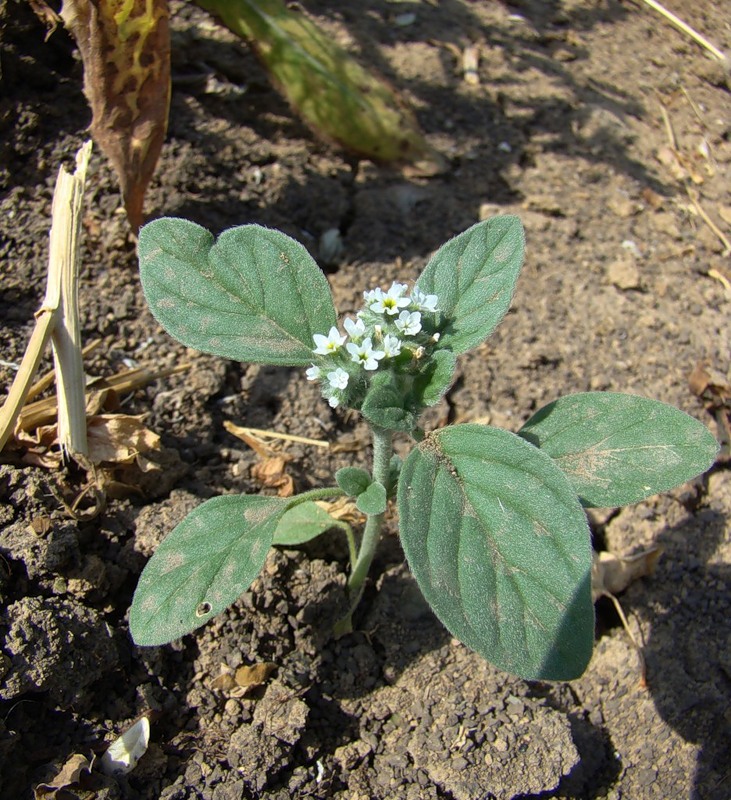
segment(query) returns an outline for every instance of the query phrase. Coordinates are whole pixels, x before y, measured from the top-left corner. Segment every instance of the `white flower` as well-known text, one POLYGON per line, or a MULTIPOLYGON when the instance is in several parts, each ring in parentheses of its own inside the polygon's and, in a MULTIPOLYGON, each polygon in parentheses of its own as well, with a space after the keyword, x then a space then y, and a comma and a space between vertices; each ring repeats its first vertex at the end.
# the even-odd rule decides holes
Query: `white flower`
POLYGON ((365 325, 361 317, 354 320, 350 318, 346 318, 343 323, 347 334, 353 339, 359 339, 363 337, 365 333, 365 325))
POLYGON ((343 390, 347 387, 349 379, 349 375, 343 368, 337 368, 337 369, 327 374, 327 378, 331 388, 343 390))
POLYGON ((395 336, 391 334, 387 334, 383 340, 382 345, 386 358, 392 358, 400 354, 402 346, 401 341, 395 336))
POLYGON ((332 326, 327 336, 320 334, 314 334, 313 337, 316 347, 313 352, 320 355, 328 355, 337 352, 344 343, 347 337, 340 334, 337 328, 332 326))
POLYGON ((396 326, 401 333, 406 336, 412 336, 417 334, 421 329, 421 314, 416 311, 412 312, 406 311, 402 311, 395 323, 396 326))
POLYGON ((328 400, 328 402, 331 408, 335 408, 338 407, 340 401, 338 397, 334 396, 331 396, 328 400))
POLYGON ((386 294, 380 289, 374 290, 373 294, 375 298, 374 302, 370 303, 369 307, 371 311, 382 314, 395 315, 403 308, 407 307, 411 303, 410 298, 403 296, 407 288, 406 284, 401 284, 394 282, 386 294))
POLYGON ((311 367, 306 370, 306 376, 308 381, 314 381, 318 380, 321 376, 321 368, 313 364, 311 367))
POLYGON ((345 347, 351 355, 351 360, 362 365, 365 370, 376 370, 378 366, 378 361, 385 357, 385 352, 381 350, 373 350, 372 340, 368 336, 361 344, 349 343, 345 347))
POLYGON ((371 290, 365 291, 364 290, 363 295, 366 305, 369 306, 377 300, 382 292, 383 291, 379 288, 371 290))
POLYGON ((437 308, 438 296, 434 294, 427 294, 423 292, 417 287, 415 287, 411 295, 411 301, 420 311, 436 312, 437 308))

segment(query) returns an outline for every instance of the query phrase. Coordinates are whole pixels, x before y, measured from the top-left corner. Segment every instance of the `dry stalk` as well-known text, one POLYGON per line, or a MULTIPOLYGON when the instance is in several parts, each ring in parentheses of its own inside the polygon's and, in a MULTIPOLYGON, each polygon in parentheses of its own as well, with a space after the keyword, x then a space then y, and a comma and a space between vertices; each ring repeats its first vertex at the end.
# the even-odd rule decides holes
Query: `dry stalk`
POLYGON ((684 32, 714 56, 716 59, 724 64, 728 64, 728 60, 725 54, 711 43, 711 42, 677 16, 655 0, 643 0, 644 3, 654 9, 668 20, 678 29, 684 32))
POLYGON ((83 145, 76 156, 76 170, 70 175, 62 166, 59 171, 53 198, 48 275, 45 298, 36 315, 36 324, 19 369, 0 413, 0 449, 4 446, 14 430, 14 426, 30 390, 44 350, 50 338, 53 348, 58 399, 59 439, 63 452, 73 455, 85 455, 87 451, 84 380, 82 360, 78 306, 79 238, 85 178, 92 146, 90 141, 83 145))

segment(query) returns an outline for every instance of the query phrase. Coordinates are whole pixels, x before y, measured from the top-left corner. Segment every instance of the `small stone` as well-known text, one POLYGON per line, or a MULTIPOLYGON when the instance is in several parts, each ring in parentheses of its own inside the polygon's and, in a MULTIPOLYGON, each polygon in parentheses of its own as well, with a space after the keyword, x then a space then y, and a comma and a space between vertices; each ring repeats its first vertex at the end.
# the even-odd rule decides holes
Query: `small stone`
POLYGON ((334 753, 334 760, 346 771, 350 771, 357 767, 357 765, 373 752, 372 746, 361 739, 342 746, 337 748, 334 753))
POLYGON ((577 59, 577 55, 574 50, 564 47, 560 47, 554 51, 553 56, 556 61, 563 62, 571 62, 577 59))
POLYGON ((681 233, 674 215, 669 212, 658 212, 653 215, 652 220, 655 229, 662 233, 666 234, 674 239, 681 239, 681 233))
POLYGON ((325 266, 335 266, 342 262, 345 250, 344 243, 340 232, 338 228, 329 228, 320 236, 318 248, 320 259, 325 266))
POLYGON ((640 277, 640 273, 633 259, 629 258, 614 261, 607 269, 607 276, 609 280, 613 285, 622 290, 639 289, 641 285, 640 277))
POLYGON ((617 195, 610 198, 607 202, 608 209, 617 216, 624 219, 628 218, 636 214, 639 210, 639 206, 629 198, 623 195, 617 195))
POLYGON ((652 768, 640 768, 637 774, 637 781, 641 786, 646 787, 654 783, 657 777, 657 770, 652 768))
POLYGON ((231 698, 226 701, 224 708, 225 714, 228 716, 233 716, 237 715, 240 710, 240 705, 238 701, 232 698, 231 698))

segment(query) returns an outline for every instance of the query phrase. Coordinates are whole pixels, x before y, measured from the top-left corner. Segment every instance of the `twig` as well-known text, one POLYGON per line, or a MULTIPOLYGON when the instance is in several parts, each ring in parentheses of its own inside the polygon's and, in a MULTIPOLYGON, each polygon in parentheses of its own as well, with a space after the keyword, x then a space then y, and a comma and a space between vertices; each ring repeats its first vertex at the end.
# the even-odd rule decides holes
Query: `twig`
MULTIPOLYGON (((26 397, 26 403, 44 392, 53 382, 55 378, 55 370, 51 369, 31 386, 28 391, 26 397)), ((82 357, 85 357, 99 347, 102 343, 102 339, 95 339, 82 349, 82 357)))
POLYGON ((723 244, 725 248, 723 254, 725 257, 731 255, 731 242, 704 210, 699 203, 697 193, 692 190, 689 186, 685 186, 689 198, 694 207, 697 212, 723 244))
POLYGON ((699 44, 712 54, 718 60, 723 63, 727 63, 727 56, 703 36, 682 20, 655 0, 641 0, 647 5, 654 9, 671 22, 674 26, 687 34, 699 44))
POLYGON ((666 108, 662 100, 659 100, 659 104, 668 142, 671 149, 677 154, 678 147, 677 140, 673 126, 666 108))
POLYGON ((318 440, 300 436, 273 431, 239 426, 234 426, 237 432, 242 432, 256 436, 273 438, 326 448, 330 446, 328 441, 318 440))
MULTIPOLYGON (((154 380, 182 372, 189 368, 188 362, 173 367, 150 369, 139 367, 121 372, 107 378, 102 378, 89 385, 85 394, 85 407, 93 392, 100 392, 106 390, 111 390, 120 394, 132 391, 145 385, 154 380)), ((55 398, 49 397, 26 405, 20 412, 17 423, 16 428, 23 431, 31 431, 42 425, 52 423, 56 416, 56 405, 55 398)))
MULTIPOLYGON (((700 204, 697 193, 690 186, 688 180, 684 178, 682 181, 688 197, 695 210, 701 218, 709 227, 722 243, 724 248, 723 256, 727 256, 731 255, 731 242, 729 239, 710 217, 700 204)), ((682 167, 679 158, 679 150, 677 140, 674 129, 667 110, 664 104, 660 102, 660 109, 668 141, 677 163, 682 167)))
POLYGON ((18 371, 12 384, 5 402, 0 410, 0 450, 4 447, 13 431, 29 390, 55 323, 54 316, 49 313, 43 314, 39 313, 35 326, 18 371))

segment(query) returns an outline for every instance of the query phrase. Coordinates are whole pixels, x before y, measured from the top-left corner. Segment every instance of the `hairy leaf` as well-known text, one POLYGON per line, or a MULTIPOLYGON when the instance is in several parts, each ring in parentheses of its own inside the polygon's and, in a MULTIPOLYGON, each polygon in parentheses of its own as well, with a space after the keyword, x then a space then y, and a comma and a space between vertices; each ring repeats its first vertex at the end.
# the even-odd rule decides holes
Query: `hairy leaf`
POLYGON ((139 238, 139 261, 143 288, 153 314, 169 333, 188 346, 207 352, 242 361, 304 367, 312 361, 313 333, 327 332, 337 319, 327 280, 303 246, 280 232, 254 225, 246 225, 227 230, 216 240, 205 228, 186 220, 163 217, 143 227, 139 238))
POLYGON ((458 354, 477 346, 489 336, 505 315, 510 305, 524 256, 524 232, 520 220, 514 216, 498 216, 475 225, 446 243, 433 255, 415 284, 426 294, 438 294, 440 311, 447 324, 442 330, 439 346, 458 354))
POLYGON ((454 636, 502 669, 529 679, 572 679, 583 673, 590 657, 593 643, 593 610, 590 579, 591 569, 590 534, 584 513, 569 482, 550 458, 511 432, 473 424, 448 427, 432 433, 411 452, 403 465, 398 490, 401 537, 405 554, 421 590, 439 618, 454 636))
POLYGON ((429 361, 420 372, 415 381, 415 392, 417 396, 417 402, 419 406, 432 406, 439 402, 452 382, 456 365, 456 355, 449 350, 435 350, 429 361))
POLYGON ((232 32, 251 41, 275 83, 304 120, 322 134, 355 153, 384 162, 395 161, 415 164, 422 174, 433 174, 445 169, 445 160, 430 147, 421 133, 415 118, 402 99, 383 81, 364 68, 299 9, 280 0, 196 0, 197 4, 217 16, 232 32))
POLYGON ((336 473, 335 478, 338 486, 349 496, 357 496, 366 490, 370 484, 372 479, 369 473, 364 469, 353 467, 340 468, 336 473))
POLYGON ((396 386, 392 383, 391 376, 387 373, 381 373, 375 375, 361 409, 363 416, 372 424, 388 430, 411 432, 416 424, 416 415, 396 386))
POLYGON ((233 603, 249 586, 263 566, 277 526, 288 505, 287 501, 277 498, 240 495, 227 495, 208 500, 188 515, 161 543, 143 571, 134 595, 130 616, 130 631, 137 645, 161 645, 178 638, 202 625, 233 603))
POLYGON ((168 0, 106 0, 102 2, 87 0, 64 0, 61 16, 77 42, 84 66, 84 91, 93 112, 91 127, 93 138, 111 162, 118 176, 129 222, 135 233, 141 224, 144 194, 157 162, 166 133, 170 96, 170 46, 168 0))
POLYGON ((289 546, 294 547, 310 541, 330 529, 342 526, 342 523, 334 518, 313 501, 307 501, 297 505, 290 509, 281 517, 274 534, 272 545, 285 547, 289 546))
POLYGON ((700 422, 674 407, 646 398, 624 394, 598 392, 573 394, 554 401, 537 412, 518 433, 553 458, 569 478, 585 507, 613 507, 633 503, 651 495, 668 490, 694 477, 711 466, 718 450, 716 439, 700 422))
POLYGON ((379 482, 374 481, 369 485, 365 491, 358 495, 356 502, 357 509, 363 513, 369 515, 377 515, 385 512, 387 504, 387 495, 385 487, 379 482))

